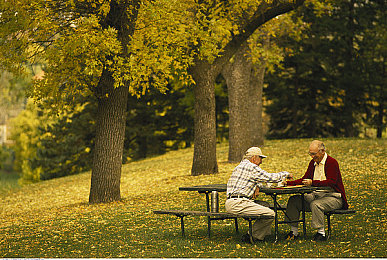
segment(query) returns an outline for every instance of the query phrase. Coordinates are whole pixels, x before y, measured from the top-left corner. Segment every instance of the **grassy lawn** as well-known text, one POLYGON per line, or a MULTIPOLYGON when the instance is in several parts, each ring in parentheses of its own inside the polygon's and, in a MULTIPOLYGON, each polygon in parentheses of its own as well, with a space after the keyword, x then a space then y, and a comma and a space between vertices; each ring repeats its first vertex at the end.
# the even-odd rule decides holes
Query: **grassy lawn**
POLYGON ((19 188, 18 180, 18 176, 16 173, 10 172, 4 170, 0 170, 0 194, 9 192, 12 190, 19 188))
MULTIPOLYGON (((0 188, 0 258, 7 258, 154 258, 184 258, 188 257, 213 258, 268 258, 293 257, 302 258, 387 257, 386 229, 387 225, 386 200, 386 189, 387 169, 386 156, 387 140, 363 139, 326 139, 325 143, 329 154, 339 161, 350 206, 358 211, 354 216, 333 216, 332 227, 332 236, 329 241, 317 243, 310 240, 314 232, 310 226, 310 213, 308 217, 307 238, 289 242, 282 240, 275 244, 273 235, 269 237, 269 241, 254 245, 240 243, 240 236, 248 230, 247 221, 240 220, 240 234, 235 234, 233 220, 214 221, 212 227, 212 239, 207 238, 207 222, 205 217, 186 217, 186 238, 181 238, 180 221, 176 217, 152 214, 155 209, 205 209, 205 196, 194 192, 179 191, 177 187, 202 184, 219 183, 226 183, 232 170, 237 165, 227 163, 228 146, 224 143, 218 146, 217 154, 220 174, 205 176, 190 177, 193 148, 170 152, 164 155, 124 165, 121 182, 122 201, 108 204, 87 205, 90 186, 90 172, 20 187, 0 188)), ((268 157, 264 161, 261 167, 270 172, 284 170, 292 171, 299 178, 305 171, 310 157, 306 154, 311 139, 266 141, 263 151, 268 157)), ((283 236, 288 230, 288 226, 280 225, 280 235, 283 236)), ((225 193, 220 196, 220 209, 224 210, 225 193)), ((281 197, 281 202, 286 203, 287 195, 281 197)), ((260 198, 270 201, 263 193, 260 198)))

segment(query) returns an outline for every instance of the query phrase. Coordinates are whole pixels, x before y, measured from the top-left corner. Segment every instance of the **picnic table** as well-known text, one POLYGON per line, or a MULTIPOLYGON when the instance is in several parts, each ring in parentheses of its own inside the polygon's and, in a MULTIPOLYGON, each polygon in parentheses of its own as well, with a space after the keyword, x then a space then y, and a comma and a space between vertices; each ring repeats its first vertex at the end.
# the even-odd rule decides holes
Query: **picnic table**
MULTIPOLYGON (((215 201, 210 201, 210 195, 214 191, 219 192, 226 192, 227 188, 227 184, 209 184, 205 185, 202 185, 179 187, 179 191, 195 191, 206 195, 206 212, 198 211, 172 210, 155 210, 154 213, 159 214, 171 214, 180 217, 181 221, 182 231, 184 237, 184 225, 183 218, 188 215, 195 216, 207 216, 208 224, 208 235, 210 238, 210 233, 211 221, 223 219, 235 219, 235 225, 237 233, 238 231, 237 217, 241 217, 249 221, 250 240, 253 241, 251 234, 253 220, 267 217, 263 216, 237 215, 224 212, 215 212, 211 211, 211 205, 215 201)), ((278 203, 277 196, 285 194, 298 194, 303 195, 314 191, 331 189, 328 187, 321 187, 299 185, 295 186, 275 187, 261 187, 259 191, 269 196, 273 199, 273 205, 271 207, 275 213, 274 222, 275 220, 275 242, 278 242, 278 224, 286 224, 296 222, 301 222, 303 225, 303 230, 304 238, 306 235, 306 220, 305 215, 306 209, 305 204, 305 200, 302 200, 302 216, 299 220, 293 221, 278 221, 278 211, 280 210, 285 213, 285 208, 278 203)), ((328 238, 330 235, 331 230, 330 223, 330 216, 333 214, 351 214, 355 213, 355 210, 343 210, 339 209, 324 213, 327 217, 328 231, 328 238)))
MULTIPOLYGON (((270 196, 273 200, 273 209, 275 213, 275 241, 279 240, 278 239, 278 225, 283 224, 295 222, 301 222, 303 225, 303 233, 306 237, 306 232, 305 203, 302 199, 302 216, 299 220, 295 221, 278 221, 278 209, 283 211, 286 209, 279 204, 277 198, 278 195, 287 194, 301 194, 302 196, 307 193, 310 193, 317 190, 325 190, 330 188, 328 187, 319 187, 299 185, 297 186, 293 186, 277 187, 273 188, 269 187, 261 187, 260 192, 270 196)), ((185 187, 180 187, 179 190, 182 191, 196 191, 200 193, 204 193, 206 195, 206 199, 207 211, 210 211, 210 198, 209 194, 213 191, 222 192, 226 192, 227 188, 227 184, 211 184, 207 185, 201 185, 185 187)))

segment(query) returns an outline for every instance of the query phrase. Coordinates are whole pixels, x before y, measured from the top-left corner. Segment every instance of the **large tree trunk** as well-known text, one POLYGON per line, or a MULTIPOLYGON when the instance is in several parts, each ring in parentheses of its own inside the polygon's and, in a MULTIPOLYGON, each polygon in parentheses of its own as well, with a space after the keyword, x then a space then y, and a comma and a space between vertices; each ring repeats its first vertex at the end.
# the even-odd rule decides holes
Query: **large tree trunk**
MULTIPOLYGON (((127 100, 129 91, 128 84, 115 88, 112 73, 105 67, 102 73, 96 92, 98 103, 95 145, 93 153, 93 161, 90 192, 89 199, 89 203, 98 203, 116 201, 121 199, 120 192, 120 185, 122 161, 125 132, 127 100)), ((135 21, 137 20, 138 10, 140 4, 140 0, 132 0, 122 1, 112 0, 110 3, 110 10, 105 20, 101 22, 103 28, 114 27, 118 33, 118 38, 122 45, 123 50, 121 56, 127 56, 127 46, 134 31, 135 21)))
MULTIPOLYGON (((254 93, 250 99, 252 110, 257 116, 250 118, 251 123, 252 127, 251 132, 252 130, 252 146, 260 146, 264 145, 263 119, 263 96, 264 78, 267 64, 267 60, 260 58, 260 64, 254 66, 254 70, 251 75, 251 80, 250 84, 252 93, 254 93)), ((263 40, 263 48, 266 49, 270 48, 270 36, 266 35, 266 36, 263 40)))
POLYGON ((92 171, 91 186, 89 200, 90 203, 94 203, 116 201, 121 199, 120 194, 120 187, 121 171, 126 118, 126 109, 128 93, 128 87, 113 88, 114 80, 109 72, 104 71, 100 83, 98 87, 102 89, 106 90, 107 96, 98 98, 98 104, 96 128, 96 133, 92 171))
POLYGON ((252 110, 250 112, 250 98, 253 94, 250 90, 250 79, 253 68, 250 60, 245 55, 247 54, 248 46, 246 41, 239 50, 233 57, 233 62, 230 62, 224 66, 222 74, 226 81, 228 91, 229 109, 229 147, 228 162, 236 162, 240 161, 244 153, 252 144, 251 140, 252 136, 250 130, 252 126, 250 124, 250 117, 255 117, 252 110))
POLYGON ((194 89, 195 101, 194 107, 195 111, 194 120, 194 152, 193 163, 191 171, 191 175, 212 174, 218 172, 218 168, 216 156, 216 124, 215 101, 215 90, 214 86, 216 77, 218 73, 211 65, 204 61, 198 61, 196 66, 191 70, 191 74, 196 84, 194 89))
POLYGON ((294 1, 275 1, 271 3, 262 2, 253 16, 243 29, 240 34, 236 35, 225 47, 220 56, 211 64, 203 61, 197 62, 190 68, 191 74, 196 83, 195 90, 195 109, 200 111, 195 111, 194 154, 192 170, 191 175, 218 173, 218 169, 216 161, 216 131, 215 127, 216 123, 214 113, 210 110, 205 111, 205 109, 211 109, 211 104, 215 104, 215 100, 211 101, 208 99, 216 99, 213 93, 215 77, 221 72, 217 70, 222 68, 237 51, 240 47, 258 27, 276 16, 290 11, 303 4, 304 0, 298 0, 294 1), (212 113, 209 117, 205 112, 212 113), (206 75, 206 77, 202 77, 198 75, 206 75), (213 123, 207 120, 213 120, 213 123), (216 67, 215 70, 212 66, 216 67))
POLYGON ((265 69, 264 64, 256 72, 248 54, 249 48, 246 41, 233 57, 233 62, 230 62, 224 66, 222 73, 226 81, 228 89, 229 107, 230 114, 229 119, 229 147, 228 162, 239 162, 248 148, 252 146, 259 146, 263 145, 262 116, 262 99, 263 77, 265 69))
POLYGON ((251 85, 253 93, 255 93, 251 100, 252 104, 252 107, 256 109, 253 113, 256 113, 256 118, 250 118, 255 121, 250 123, 252 124, 252 132, 253 142, 252 146, 261 146, 264 144, 263 121, 263 98, 262 100, 264 81, 264 77, 266 69, 266 62, 262 62, 260 66, 256 68, 251 78, 252 80, 251 85))

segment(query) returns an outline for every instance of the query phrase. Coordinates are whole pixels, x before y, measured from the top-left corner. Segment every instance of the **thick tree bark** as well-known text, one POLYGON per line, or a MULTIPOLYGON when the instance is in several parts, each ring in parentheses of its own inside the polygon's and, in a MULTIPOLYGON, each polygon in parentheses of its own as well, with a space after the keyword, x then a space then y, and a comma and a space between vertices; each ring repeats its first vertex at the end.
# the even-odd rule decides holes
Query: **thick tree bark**
POLYGON ((194 90, 195 100, 194 107, 195 111, 194 122, 194 152, 193 163, 191 171, 191 175, 209 174, 218 173, 218 168, 216 156, 216 135, 215 90, 214 86, 216 77, 219 73, 215 68, 206 62, 202 62, 198 61, 194 69, 190 71, 196 83, 194 90))
POLYGON ((126 119, 126 109, 128 93, 128 87, 113 88, 114 80, 109 72, 104 71, 100 83, 98 87, 106 90, 107 96, 98 98, 98 105, 96 127, 96 134, 93 158, 91 185, 89 200, 90 203, 95 203, 116 201, 121 199, 120 192, 120 187, 121 171, 126 119))
POLYGON ((253 141, 252 146, 260 146, 264 145, 263 121, 263 100, 262 100, 264 81, 264 77, 266 69, 266 62, 262 62, 259 68, 256 68, 254 73, 253 73, 251 78, 252 80, 251 85, 253 93, 255 93, 251 101, 253 102, 252 107, 257 110, 253 112, 257 114, 256 118, 253 118, 254 122, 250 123, 253 125, 252 130, 253 141))
POLYGON ((262 100, 263 78, 265 69, 264 64, 260 68, 256 70, 253 65, 248 54, 249 48, 246 41, 233 57, 233 62, 230 62, 224 66, 222 73, 226 81, 228 89, 229 105, 229 147, 228 162, 239 162, 248 148, 252 146, 259 146, 263 145, 262 116, 262 100))
POLYGON ((256 13, 243 29, 240 34, 236 35, 225 47, 221 55, 211 64, 205 61, 196 62, 190 69, 192 76, 196 83, 195 88, 200 88, 195 91, 195 120, 194 153, 193 164, 191 174, 195 175, 217 173, 218 169, 216 165, 213 161, 216 160, 216 128, 214 131, 215 121, 215 116, 207 116, 206 112, 213 113, 211 110, 206 111, 214 101, 209 101, 208 98, 216 98, 210 94, 213 92, 214 85, 210 82, 215 82, 216 72, 220 73, 218 69, 223 67, 238 50, 240 47, 258 27, 276 16, 290 11, 303 4, 304 0, 296 0, 294 1, 274 1, 270 3, 263 2, 257 9, 256 13), (199 77, 199 70, 201 75, 208 75, 206 79, 199 77), (213 122, 206 122, 209 120, 213 120, 213 122), (212 68, 214 65, 216 69, 212 68), (208 78, 213 77, 213 79, 208 78))
POLYGON ((253 68, 251 61, 245 55, 247 54, 248 46, 247 42, 245 42, 233 57, 233 61, 226 64, 223 68, 222 74, 226 81, 228 91, 229 109, 229 147, 228 162, 239 162, 243 156, 244 151, 246 151, 251 144, 251 135, 250 131, 251 127, 249 118, 255 116, 250 109, 250 95, 255 95, 250 90, 250 79, 253 68))
MULTIPOLYGON (((127 85, 114 88, 114 80, 111 73, 106 66, 102 73, 99 83, 96 89, 96 94, 98 102, 95 145, 93 153, 93 161, 90 192, 89 199, 89 203, 98 203, 116 201, 121 199, 120 192, 120 185, 122 161, 125 132, 127 100, 129 90, 127 85)), ((101 22, 103 28, 114 27, 118 33, 118 38, 123 47, 122 56, 127 56, 127 46, 134 31, 135 22, 137 18, 140 1, 136 0, 118 1, 112 0, 110 4, 110 10, 105 20, 101 22)))

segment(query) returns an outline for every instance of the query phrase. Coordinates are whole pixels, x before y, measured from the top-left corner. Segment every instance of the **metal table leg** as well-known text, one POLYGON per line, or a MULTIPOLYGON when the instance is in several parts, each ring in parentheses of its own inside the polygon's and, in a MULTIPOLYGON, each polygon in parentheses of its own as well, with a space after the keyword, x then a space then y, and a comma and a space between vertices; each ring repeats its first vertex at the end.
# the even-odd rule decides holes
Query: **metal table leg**
POLYGON ((210 212, 210 207, 209 196, 209 192, 205 192, 206 198, 206 199, 207 212, 210 212))
POLYGON ((328 229, 327 234, 327 238, 328 240, 331 234, 331 224, 330 219, 331 215, 328 211, 328 213, 326 213, 327 219, 327 223, 328 229))
MULTIPOLYGON (((209 196, 209 192, 207 191, 205 192, 206 198, 207 213, 208 212, 210 212, 210 207, 209 196)), ((211 217, 207 217, 208 232, 208 236, 210 239, 211 234, 210 229, 211 231, 211 217)))
POLYGON ((238 221, 236 217, 234 220, 234 221, 236 233, 239 233, 238 225, 238 221))
POLYGON ((252 234, 252 219, 248 218, 247 220, 249 221, 249 236, 251 244, 254 244, 254 240, 252 234))
POLYGON ((305 201, 304 194, 306 193, 302 193, 301 195, 302 201, 302 216, 303 230, 304 238, 306 238, 306 223, 305 210, 306 212, 305 205, 305 201))
POLYGON ((184 221, 184 215, 178 215, 179 218, 180 216, 181 221, 181 225, 182 237, 185 237, 184 221))
POLYGON ((272 196, 274 203, 275 220, 275 244, 278 240, 278 217, 277 210, 278 212, 277 205, 277 194, 273 193, 275 194, 272 194, 272 196))

